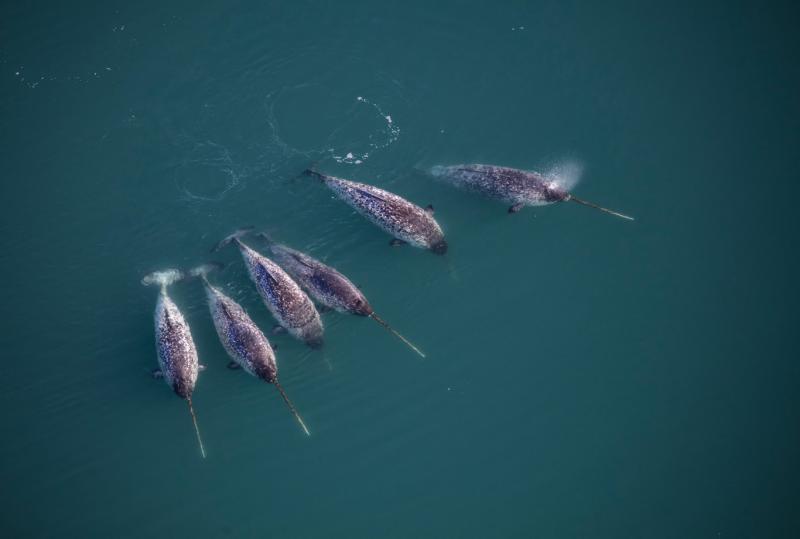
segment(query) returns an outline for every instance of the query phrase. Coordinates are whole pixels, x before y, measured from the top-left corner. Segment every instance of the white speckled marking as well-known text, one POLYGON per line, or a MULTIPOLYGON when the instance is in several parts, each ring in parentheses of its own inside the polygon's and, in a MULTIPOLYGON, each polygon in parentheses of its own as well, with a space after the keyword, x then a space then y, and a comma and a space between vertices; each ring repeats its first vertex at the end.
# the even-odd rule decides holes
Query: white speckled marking
POLYGON ((350 280, 333 268, 306 254, 277 243, 272 243, 269 247, 277 262, 319 303, 338 311, 366 315, 365 308, 371 313, 371 307, 362 293, 350 280))
POLYGON ((250 276, 265 304, 279 324, 284 327, 295 337, 307 342, 322 338, 323 328, 319 315, 310 299, 285 271, 272 261, 237 240, 238 244, 250 276))
POLYGON ((339 197, 380 228, 394 237, 417 247, 430 248, 442 240, 444 236, 442 229, 433 217, 424 209, 395 194, 369 185, 324 175, 324 183, 339 197))
POLYGON ((252 375, 271 382, 277 377, 277 364, 274 352, 267 338, 240 305, 219 290, 206 282, 204 285, 212 318, 219 338, 229 356, 247 372, 252 375))
POLYGON ((190 397, 196 384, 199 368, 198 356, 190 329, 179 309, 167 294, 164 288, 159 295, 155 311, 155 327, 158 361, 165 381, 180 396, 184 398, 190 397))
POLYGON ((431 169, 431 173, 434 177, 442 179, 457 186, 482 194, 488 197, 504 201, 510 204, 520 204, 530 206, 542 206, 563 200, 569 195, 557 180, 535 172, 491 165, 475 164, 448 166, 436 166, 431 169))

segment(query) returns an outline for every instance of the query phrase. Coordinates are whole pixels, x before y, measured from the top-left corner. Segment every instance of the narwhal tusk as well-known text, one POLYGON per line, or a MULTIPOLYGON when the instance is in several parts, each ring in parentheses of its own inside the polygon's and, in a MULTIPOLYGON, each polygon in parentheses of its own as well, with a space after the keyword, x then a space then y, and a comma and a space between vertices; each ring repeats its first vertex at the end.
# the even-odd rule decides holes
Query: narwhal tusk
POLYGON ((199 430, 198 425, 191 398, 187 398, 187 400, 194 427, 201 452, 201 454, 204 459, 206 458, 206 454, 199 430))
POLYGON ((369 316, 398 338, 408 346, 415 352, 423 358, 426 358, 426 356, 423 352, 407 339, 374 313, 369 316))
POLYGON ((591 207, 610 214, 627 220, 636 220, 632 217, 609 209, 608 209, 587 201, 578 198, 571 195, 570 194, 568 199, 585 206, 591 207))
POLYGON ((279 383, 277 379, 272 382, 278 390, 283 399, 287 405, 290 411, 294 416, 297 420, 304 431, 306 435, 310 436, 310 432, 302 418, 286 394, 282 387, 279 383))

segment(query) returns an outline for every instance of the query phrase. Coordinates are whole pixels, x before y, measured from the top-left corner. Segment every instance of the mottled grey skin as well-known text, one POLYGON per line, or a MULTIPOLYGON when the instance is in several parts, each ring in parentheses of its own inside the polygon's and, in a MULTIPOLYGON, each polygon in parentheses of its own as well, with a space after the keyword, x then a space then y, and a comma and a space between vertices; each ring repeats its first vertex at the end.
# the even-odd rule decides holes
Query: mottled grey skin
POLYGON ((350 280, 333 268, 305 254, 278 243, 270 242, 270 249, 276 261, 319 303, 340 312, 354 314, 362 316, 371 316, 373 310, 366 298, 361 292, 350 280))
POLYGON ((238 238, 232 239, 239 248, 250 276, 265 304, 280 325, 295 337, 303 341, 312 348, 319 348, 323 342, 323 327, 318 313, 311 300, 295 281, 282 269, 278 265, 241 242, 238 238))
POLYGON ((203 277, 204 285, 212 318, 219 338, 229 356, 248 373, 261 379, 271 383, 277 379, 277 364, 274 351, 266 337, 240 305, 213 286, 203 277))
POLYGON ((155 310, 155 322, 156 344, 159 365, 165 381, 179 397, 189 399, 193 392, 198 377, 199 365, 197 352, 189 327, 177 306, 166 293, 166 288, 162 287, 155 310))
POLYGON ((429 249, 437 254, 443 254, 448 250, 442 229, 433 217, 432 212, 422 208, 393 193, 368 185, 318 173, 314 171, 306 172, 320 179, 340 198, 376 225, 394 237, 417 247, 429 249))
POLYGON ((564 190, 554 181, 538 173, 506 167, 478 164, 465 164, 450 166, 436 166, 431 169, 431 173, 434 177, 439 178, 460 187, 480 193, 488 197, 504 201, 518 208, 525 206, 539 206, 569 200, 570 194, 564 190))

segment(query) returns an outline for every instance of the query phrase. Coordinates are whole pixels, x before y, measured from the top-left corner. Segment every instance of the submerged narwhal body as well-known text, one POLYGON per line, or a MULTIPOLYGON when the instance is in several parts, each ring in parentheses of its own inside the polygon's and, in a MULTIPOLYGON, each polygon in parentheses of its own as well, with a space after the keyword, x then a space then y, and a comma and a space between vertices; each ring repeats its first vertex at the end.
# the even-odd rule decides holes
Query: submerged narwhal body
POLYGON ((196 349, 190 329, 178 307, 167 294, 167 286, 182 278, 181 271, 170 269, 149 274, 141 281, 145 285, 158 285, 160 290, 154 316, 157 354, 161 374, 166 382, 178 396, 187 401, 203 459, 206 456, 192 403, 192 397, 199 371, 199 363, 196 349))
POLYGON ((403 336, 391 327, 376 314, 364 294, 349 279, 333 268, 306 254, 274 241, 267 235, 263 233, 259 235, 267 241, 271 252, 275 259, 318 303, 342 313, 348 313, 372 318, 406 344, 418 354, 424 358, 425 354, 403 336))
POLYGON ((433 217, 433 208, 424 209, 393 193, 368 185, 322 174, 309 169, 305 173, 318 178, 340 198, 380 228, 402 242, 405 242, 417 247, 428 249, 437 254, 444 254, 448 250, 442 229, 433 217))
POLYGON ((607 213, 629 220, 634 220, 628 216, 577 198, 568 192, 569 186, 563 177, 556 175, 549 177, 537 172, 492 165, 478 164, 464 164, 451 166, 436 166, 431 169, 431 175, 455 185, 510 204, 509 213, 516 213, 526 206, 541 206, 566 201, 571 201, 598 209, 607 213))
POLYGON ((258 235, 266 240, 271 253, 278 264, 319 303, 338 312, 356 314, 362 316, 370 316, 373 310, 363 293, 348 279, 335 269, 306 254, 274 241, 266 234, 262 233, 258 235))
POLYGON ((249 374, 274 385, 289 408, 307 435, 311 435, 304 422, 278 381, 278 368, 274 351, 267 338, 239 304, 212 285, 207 278, 207 273, 216 267, 208 264, 191 270, 191 275, 202 280, 208 301, 209 308, 216 331, 225 350, 235 363, 249 374))
POLYGON ((247 233, 250 229, 241 229, 221 241, 214 250, 234 242, 240 250, 249 274, 266 306, 280 325, 295 337, 303 341, 312 348, 320 348, 323 343, 323 326, 318 313, 311 300, 301 288, 280 266, 241 242, 240 237, 247 233))

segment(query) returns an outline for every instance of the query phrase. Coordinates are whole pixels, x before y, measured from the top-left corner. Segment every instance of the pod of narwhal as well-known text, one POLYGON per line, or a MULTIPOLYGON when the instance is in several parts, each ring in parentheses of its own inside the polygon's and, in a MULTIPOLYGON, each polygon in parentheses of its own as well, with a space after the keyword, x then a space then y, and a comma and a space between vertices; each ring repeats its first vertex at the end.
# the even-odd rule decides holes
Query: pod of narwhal
POLYGON ((634 220, 634 218, 578 198, 569 192, 571 180, 557 174, 552 175, 500 166, 480 164, 462 164, 450 166, 435 166, 430 169, 431 175, 454 185, 510 204, 509 213, 516 213, 526 206, 539 206, 568 201, 579 203, 627 220, 634 220))
POLYGON ((266 240, 271 253, 279 265, 319 303, 325 307, 343 313, 348 313, 371 318, 390 332, 423 358, 425 354, 417 347, 377 315, 365 296, 356 285, 335 269, 306 254, 274 241, 265 232, 258 235, 266 240))
POLYGON ((207 274, 221 265, 218 264, 206 264, 190 270, 191 276, 200 278, 205 290, 212 319, 219 338, 225 350, 235 363, 249 374, 274 385, 290 410, 306 434, 310 435, 307 426, 280 384, 278 378, 278 368, 274 350, 267 338, 240 305, 208 281, 207 274))
POLYGON ((373 186, 327 175, 308 169, 305 174, 318 178, 342 200, 348 204, 377 226, 393 237, 392 244, 407 243, 416 247, 428 249, 437 254, 444 255, 448 249, 442 229, 433 216, 433 207, 422 208, 395 194, 373 186))
MULTIPOLYGON (((243 258, 249 275, 266 306, 282 328, 314 349, 323 344, 323 326, 318 312, 305 290, 320 304, 330 309, 372 318, 424 358, 420 350, 376 315, 363 293, 348 279, 336 270, 305 254, 273 241, 262 233, 278 264, 243 243, 240 238, 254 227, 238 230, 220 242, 213 250, 235 242, 243 258)), ((431 174, 452 184, 510 204, 509 213, 516 213, 526 206, 538 206, 571 201, 629 220, 634 218, 575 197, 569 191, 572 185, 569 178, 555 174, 548 175, 507 167, 477 164, 432 167, 431 174)), ((446 253, 447 245, 441 228, 434 218, 432 207, 422 208, 395 194, 372 186, 306 170, 305 173, 319 179, 341 199, 393 237, 392 245, 407 243, 440 254, 446 253)), ((266 337, 238 304, 208 282, 207 275, 214 265, 205 265, 194 269, 190 274, 202 280, 217 333, 225 349, 234 362, 248 373, 274 385, 305 432, 309 434, 306 425, 278 382, 277 365, 274 350, 266 337)), ((177 270, 164 270, 147 275, 142 282, 146 285, 159 285, 160 291, 155 313, 156 341, 160 373, 176 394, 187 401, 202 455, 206 457, 191 399, 200 367, 189 327, 178 308, 167 294, 167 287, 184 276, 177 270)))
POLYGON ((196 349, 189 326, 177 306, 167 294, 167 286, 182 278, 182 272, 173 269, 150 273, 141 281, 145 285, 158 285, 160 289, 154 316, 157 356, 160 369, 160 375, 179 397, 187 401, 202 456, 204 459, 206 455, 192 403, 192 396, 200 368, 196 349))

